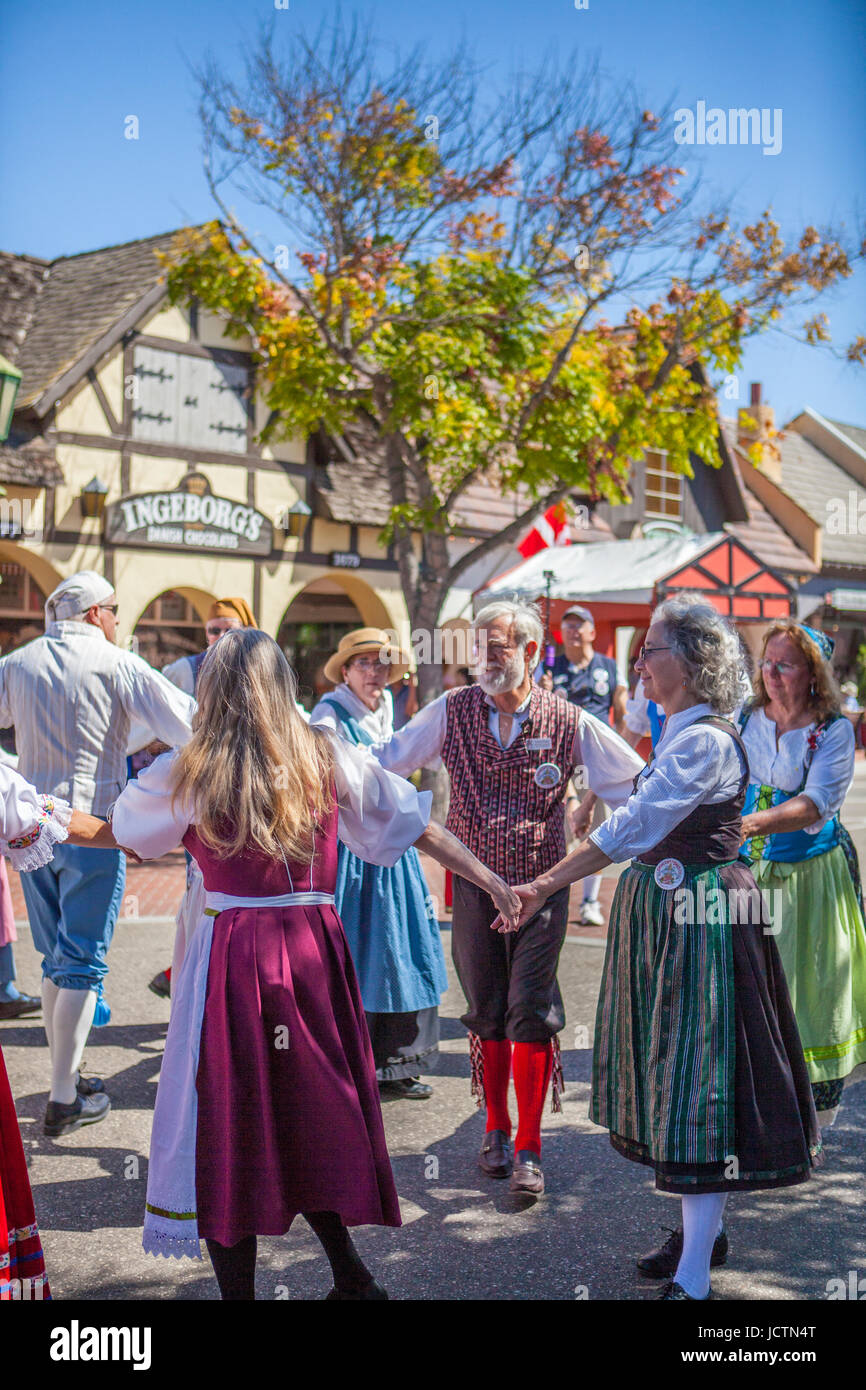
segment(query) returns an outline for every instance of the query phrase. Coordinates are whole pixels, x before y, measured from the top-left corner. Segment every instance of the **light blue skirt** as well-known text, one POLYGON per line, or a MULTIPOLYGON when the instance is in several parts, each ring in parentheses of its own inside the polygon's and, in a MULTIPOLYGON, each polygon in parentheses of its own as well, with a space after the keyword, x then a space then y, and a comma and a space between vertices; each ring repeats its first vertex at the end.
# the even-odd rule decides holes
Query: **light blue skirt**
POLYGON ((358 977, 364 1009, 368 1013, 405 1013, 438 1005, 448 983, 438 923, 417 851, 411 847, 392 868, 374 866, 362 860, 340 843, 335 897, 358 977))

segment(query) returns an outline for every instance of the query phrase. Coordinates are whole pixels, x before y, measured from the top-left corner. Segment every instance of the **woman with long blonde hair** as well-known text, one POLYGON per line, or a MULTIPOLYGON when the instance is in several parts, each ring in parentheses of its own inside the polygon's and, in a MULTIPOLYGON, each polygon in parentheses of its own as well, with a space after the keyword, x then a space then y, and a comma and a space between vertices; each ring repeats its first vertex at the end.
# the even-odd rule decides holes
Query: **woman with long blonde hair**
POLYGON ((399 1210, 384 1137, 369 1038, 351 957, 334 903, 338 838, 373 862, 392 865, 413 842, 483 887, 513 919, 516 896, 447 832, 429 821, 431 797, 381 769, 368 754, 308 727, 295 707, 295 678, 276 642, 260 630, 229 631, 208 653, 201 670, 193 737, 182 751, 165 754, 124 790, 113 811, 116 840, 146 859, 184 844, 202 868, 207 903, 178 977, 154 1117, 143 1245, 152 1254, 200 1257, 199 1238, 206 1239, 223 1299, 253 1299, 257 1234, 282 1235, 302 1212, 325 1248, 334 1275, 330 1299, 386 1298, 360 1259, 346 1228, 363 1224, 400 1225, 399 1210))

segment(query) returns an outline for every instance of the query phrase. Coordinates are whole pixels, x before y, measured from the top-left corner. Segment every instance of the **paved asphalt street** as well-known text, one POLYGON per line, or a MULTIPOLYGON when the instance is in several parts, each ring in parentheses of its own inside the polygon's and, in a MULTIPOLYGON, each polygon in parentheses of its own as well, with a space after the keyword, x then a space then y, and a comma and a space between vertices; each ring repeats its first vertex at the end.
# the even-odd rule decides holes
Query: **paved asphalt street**
MULTIPOLYGON (((405 1221, 401 1230, 365 1228, 356 1237, 365 1258, 394 1299, 632 1300, 652 1296, 656 1286, 636 1276, 633 1257, 657 1243, 666 1225, 678 1225, 679 1202, 656 1193, 645 1171, 619 1158, 587 1116, 593 1022, 603 957, 603 941, 570 938, 563 949, 560 977, 569 1019, 562 1037, 567 1091, 563 1114, 544 1118, 546 1197, 520 1209, 502 1184, 483 1178, 475 1163, 484 1125, 469 1096, 469 1059, 465 1033, 459 1021, 463 998, 454 980, 441 1010, 443 1043, 431 1101, 387 1103, 384 1119, 405 1221)), ((121 920, 112 946, 109 990, 112 1024, 91 1034, 85 1069, 107 1079, 114 1109, 106 1121, 55 1141, 41 1134, 48 1074, 43 1028, 38 1020, 1 1024, 0 1032, 21 1123, 54 1298, 204 1300, 218 1296, 210 1264, 156 1260, 141 1251, 140 1236, 151 1116, 168 1016, 168 1003, 149 993, 146 983, 170 956, 174 922, 121 920)), ((847 1092, 839 1119, 828 1137, 826 1162, 811 1182, 783 1193, 736 1196, 729 1203, 730 1263, 713 1275, 714 1289, 723 1300, 819 1300, 827 1298, 828 1280, 866 1276, 866 1185, 864 1181, 865 1083, 847 1092)), ((258 1298, 321 1298, 330 1286, 328 1264, 302 1220, 287 1237, 260 1239, 258 1298)), ((866 859, 866 763, 860 760, 844 817, 866 859)), ((38 964, 24 929, 17 952, 22 989, 36 990, 38 964)))

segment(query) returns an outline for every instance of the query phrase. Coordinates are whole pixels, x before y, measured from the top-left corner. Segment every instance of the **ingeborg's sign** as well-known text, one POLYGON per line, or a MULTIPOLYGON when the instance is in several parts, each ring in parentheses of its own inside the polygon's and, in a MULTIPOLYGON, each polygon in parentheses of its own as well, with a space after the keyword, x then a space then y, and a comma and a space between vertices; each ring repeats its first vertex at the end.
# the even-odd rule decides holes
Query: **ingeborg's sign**
POLYGON ((106 508, 105 542, 117 545, 153 546, 247 555, 267 555, 272 550, 272 522, 251 505, 212 495, 209 490, 189 490, 157 492, 126 496, 106 508))

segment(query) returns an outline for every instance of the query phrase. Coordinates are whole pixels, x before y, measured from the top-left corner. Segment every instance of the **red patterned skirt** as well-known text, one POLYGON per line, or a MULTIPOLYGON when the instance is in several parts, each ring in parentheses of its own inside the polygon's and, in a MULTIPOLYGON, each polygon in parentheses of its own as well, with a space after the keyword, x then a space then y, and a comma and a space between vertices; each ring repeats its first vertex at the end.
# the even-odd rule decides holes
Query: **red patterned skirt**
POLYGON ((48 1300, 51 1296, 45 1273, 45 1267, 23 1147, 3 1056, 0 1050, 0 1300, 48 1300))

